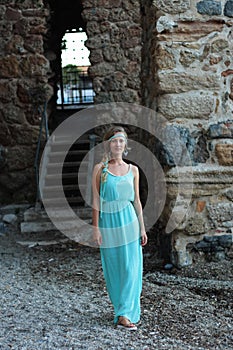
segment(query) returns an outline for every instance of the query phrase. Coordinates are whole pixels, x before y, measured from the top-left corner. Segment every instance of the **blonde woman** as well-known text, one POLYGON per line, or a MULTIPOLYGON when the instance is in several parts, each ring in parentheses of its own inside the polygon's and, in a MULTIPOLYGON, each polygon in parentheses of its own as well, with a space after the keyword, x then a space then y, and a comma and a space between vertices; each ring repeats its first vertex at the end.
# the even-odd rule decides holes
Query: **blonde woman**
POLYGON ((105 154, 101 163, 95 165, 93 173, 92 185, 93 189, 93 240, 100 247, 100 251, 103 271, 109 296, 114 308, 114 322, 118 327, 122 327, 128 330, 137 330, 136 324, 140 319, 140 298, 142 287, 142 270, 143 266, 142 247, 147 244, 147 235, 145 229, 142 212, 142 207, 139 195, 139 173, 138 168, 134 165, 126 163, 123 159, 123 154, 127 152, 127 145, 128 139, 124 128, 117 126, 113 126, 106 133, 103 139, 105 146, 105 154))

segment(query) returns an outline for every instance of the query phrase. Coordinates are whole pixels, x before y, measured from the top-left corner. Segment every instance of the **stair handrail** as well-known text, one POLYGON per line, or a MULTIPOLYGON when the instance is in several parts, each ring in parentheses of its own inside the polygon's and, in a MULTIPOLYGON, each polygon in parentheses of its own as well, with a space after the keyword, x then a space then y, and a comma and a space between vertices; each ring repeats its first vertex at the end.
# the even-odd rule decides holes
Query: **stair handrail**
MULTIPOLYGON (((38 111, 40 116, 41 116, 39 132, 37 143, 34 165, 36 181, 36 203, 35 207, 37 207, 41 202, 41 195, 39 183, 39 169, 40 169, 39 165, 41 146, 43 127, 45 130, 45 141, 47 142, 49 138, 48 118, 47 115, 47 101, 45 101, 44 103, 43 110, 40 105, 39 107, 38 105, 38 111)), ((48 157, 43 157, 44 160, 48 160, 48 157)), ((43 169, 45 169, 45 166, 43 166, 43 169)))

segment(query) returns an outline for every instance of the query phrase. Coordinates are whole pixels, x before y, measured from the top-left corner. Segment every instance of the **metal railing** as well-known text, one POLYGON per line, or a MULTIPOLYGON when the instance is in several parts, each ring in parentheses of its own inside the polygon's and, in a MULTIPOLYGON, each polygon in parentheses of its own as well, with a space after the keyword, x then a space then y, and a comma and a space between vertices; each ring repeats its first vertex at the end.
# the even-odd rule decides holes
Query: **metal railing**
POLYGON ((38 110, 40 116, 41 116, 39 132, 36 150, 35 160, 34 161, 34 165, 36 180, 36 208, 41 202, 41 196, 39 182, 39 165, 41 148, 43 129, 45 130, 45 141, 47 142, 49 138, 48 120, 47 113, 47 102, 45 102, 44 105, 43 110, 39 105, 38 110))
POLYGON ((92 80, 89 76, 87 72, 81 72, 77 69, 72 69, 63 73, 62 80, 58 86, 57 99, 57 107, 63 109, 67 107, 91 104, 94 102, 95 93, 94 93, 92 80))

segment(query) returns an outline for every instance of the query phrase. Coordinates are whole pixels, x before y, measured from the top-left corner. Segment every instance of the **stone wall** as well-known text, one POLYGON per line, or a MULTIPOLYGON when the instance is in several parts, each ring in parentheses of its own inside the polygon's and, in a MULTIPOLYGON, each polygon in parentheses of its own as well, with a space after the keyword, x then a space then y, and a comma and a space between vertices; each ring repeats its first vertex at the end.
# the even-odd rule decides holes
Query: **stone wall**
MULTIPOLYGON (((232 256, 229 239, 232 243, 233 223, 232 183, 233 173, 233 135, 232 131, 233 121, 232 115, 233 109, 232 87, 233 83, 232 37, 233 13, 233 1, 212 1, 206 0, 200 1, 180 0, 175 2, 167 0, 154 0, 150 8, 156 15, 156 25, 150 36, 155 37, 150 49, 150 57, 154 57, 154 62, 152 66, 157 68, 152 73, 156 75, 156 95, 152 89, 151 94, 155 96, 158 117, 162 116, 167 119, 166 136, 167 143, 163 148, 163 164, 169 168, 167 175, 168 192, 167 205, 161 220, 165 223, 174 208, 174 219, 177 223, 177 228, 171 234, 172 250, 170 254, 173 263, 179 266, 191 264, 195 256, 212 253, 219 258, 232 256), (179 176, 173 167, 178 163, 180 173, 187 171, 186 162, 182 155, 182 150, 177 140, 181 140, 188 150, 192 162, 193 174, 187 176, 187 181, 181 183, 182 190, 178 192, 179 182, 179 176), (218 245, 220 236, 224 236, 227 242, 225 246, 218 245), (191 192, 192 196, 190 207, 186 206, 187 199, 191 192), (170 155, 176 153, 176 163, 170 155), (179 200, 175 203, 175 199, 179 192, 179 200)), ((150 92, 148 90, 145 102, 149 107, 151 103, 150 92)))
POLYGON ((140 80, 141 64, 141 43, 142 30, 141 25, 140 2, 137 0, 129 0, 125 1, 119 0, 88 0, 83 2, 84 9, 82 15, 86 22, 86 26, 87 34, 89 38, 85 44, 90 51, 90 57, 91 67, 89 71, 93 79, 94 87, 96 94, 95 103, 120 102, 130 102, 141 103, 141 84, 140 80))
POLYGON ((51 88, 48 84, 49 66, 49 62, 44 54, 44 40, 47 30, 47 24, 46 19, 49 15, 48 9, 44 8, 43 0, 7 1, 2 0, 0 3, 0 30, 1 34, 0 53, 0 118, 1 122, 0 133, 1 162, 0 173, 0 203, 32 201, 35 196, 35 176, 33 166, 34 161, 36 144, 39 132, 40 115, 38 112, 38 106, 43 106, 44 102, 51 96, 51 88))
MULTIPOLYGON (((95 103, 118 102, 131 102, 141 104, 156 111, 158 116, 168 119, 164 131, 164 145, 156 144, 153 140, 145 139, 158 156, 166 172, 168 194, 166 207, 160 221, 164 229, 172 211, 176 229, 166 237, 160 236, 161 245, 170 240, 170 256, 173 263, 181 267, 191 263, 195 257, 213 253, 215 258, 232 257, 232 251, 229 243, 232 239, 233 221, 232 213, 233 199, 232 194, 233 156, 233 67, 232 50, 233 0, 176 0, 82 0, 82 9, 77 15, 77 21, 84 21, 88 37, 86 44, 90 51, 90 73, 93 79, 96 96, 95 103), (179 141, 186 146, 193 166, 188 165, 179 141), (178 174, 185 174, 192 168, 192 173, 181 186, 178 174), (191 195, 191 203, 187 207, 187 198, 191 195), (179 173, 175 169, 175 165, 179 165, 179 173)), ((56 83, 58 79, 60 59, 59 54, 61 37, 68 23, 62 20, 65 3, 60 0, 0 0, 0 28, 2 39, 0 45, 0 116, 1 120, 0 137, 0 203, 32 201, 35 197, 35 176, 33 167, 40 120, 38 106, 43 107, 44 102, 48 101, 47 111, 50 118, 56 107, 56 83)), ((72 15, 72 26, 76 24, 76 17, 72 15)), ((75 1, 77 8, 81 8, 80 3, 75 1)))

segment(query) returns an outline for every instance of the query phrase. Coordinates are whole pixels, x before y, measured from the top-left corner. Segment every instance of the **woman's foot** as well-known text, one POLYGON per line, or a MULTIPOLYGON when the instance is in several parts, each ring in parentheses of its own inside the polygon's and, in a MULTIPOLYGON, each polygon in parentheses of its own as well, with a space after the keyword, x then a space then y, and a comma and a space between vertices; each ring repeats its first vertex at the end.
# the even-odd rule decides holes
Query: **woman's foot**
POLYGON ((119 316, 117 326, 119 328, 124 328, 128 330, 137 330, 137 326, 135 324, 131 323, 131 321, 125 317, 123 316, 119 316))

